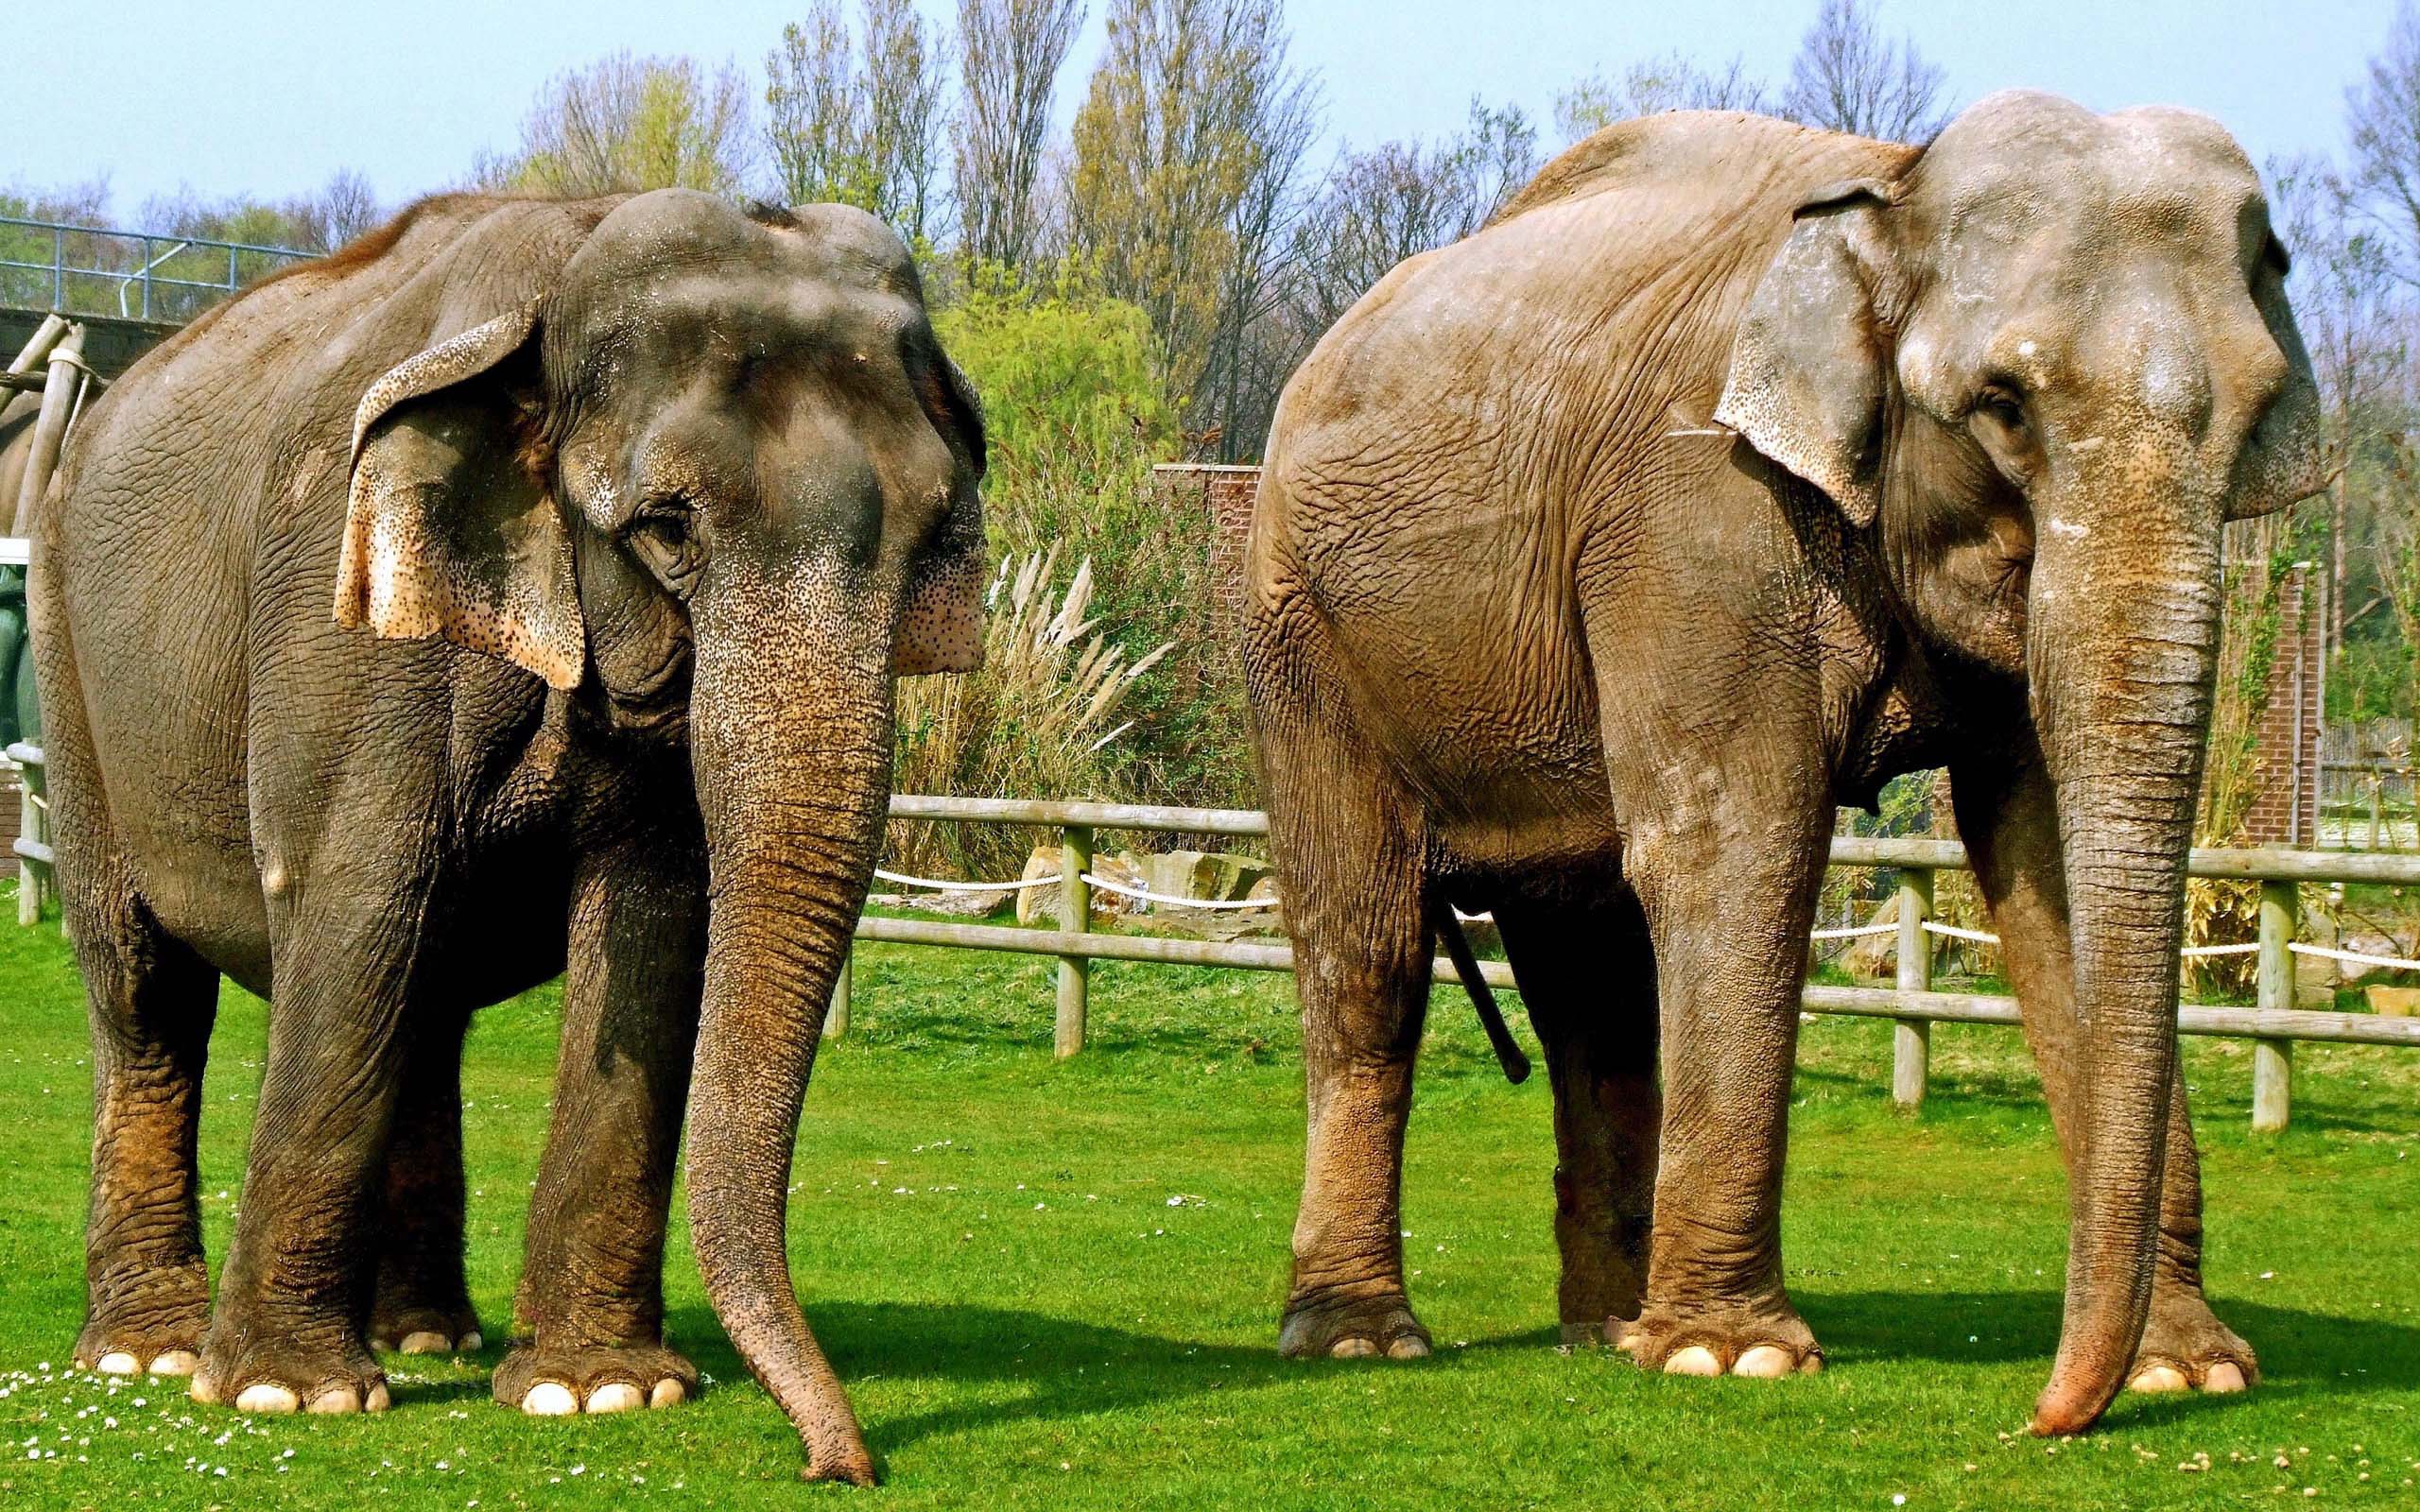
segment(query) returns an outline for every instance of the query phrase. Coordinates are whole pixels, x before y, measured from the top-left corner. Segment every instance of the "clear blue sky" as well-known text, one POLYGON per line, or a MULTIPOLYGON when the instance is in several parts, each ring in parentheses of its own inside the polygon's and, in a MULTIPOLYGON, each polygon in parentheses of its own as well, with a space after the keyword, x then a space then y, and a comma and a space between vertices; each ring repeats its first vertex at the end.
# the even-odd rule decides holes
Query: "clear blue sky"
MULTIPOLYGON (((246 191, 268 198, 317 186, 339 166, 359 168, 389 203, 458 180, 481 148, 507 146, 536 87, 551 74, 617 48, 735 60, 754 75, 793 7, 779 0, 529 0, 491 5, 466 0, 232 0, 216 7, 185 0, 13 0, 1 32, 15 100, 0 140, 0 183, 46 184, 108 174, 120 215, 182 182, 210 198, 246 191)), ((2258 162, 2276 152, 2343 150, 2342 97, 2388 30, 2394 0, 1879 0, 1885 30, 1910 32, 1962 103, 2006 85, 2047 87, 2102 109, 2152 101, 2191 105, 2225 121, 2258 162)), ((1360 143, 1451 129, 1473 94, 1524 106, 1547 123, 1555 95, 1580 76, 1677 49, 1709 62, 1741 54, 1752 72, 1781 79, 1817 0, 1291 0, 1294 57, 1322 77, 1332 134, 1360 143)), ((1062 111, 1071 111, 1099 43, 1101 0, 1096 0, 1062 85, 1062 111)), ((951 12, 947 0, 919 0, 932 15, 951 12)))

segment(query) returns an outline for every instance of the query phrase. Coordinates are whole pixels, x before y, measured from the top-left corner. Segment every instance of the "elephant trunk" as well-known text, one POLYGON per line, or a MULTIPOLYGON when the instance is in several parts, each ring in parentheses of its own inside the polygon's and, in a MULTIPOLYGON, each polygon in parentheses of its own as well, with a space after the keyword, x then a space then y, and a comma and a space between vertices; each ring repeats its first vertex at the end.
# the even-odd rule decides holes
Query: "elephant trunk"
POLYGON ((744 1360, 802 1434, 809 1479, 872 1484, 874 1468, 844 1389, 808 1328, 792 1287, 786 1252, 786 1201, 799 1117, 831 990, 852 938, 877 850, 889 794, 892 708, 887 617, 865 605, 864 624, 800 623, 799 605, 859 603, 870 595, 806 587, 710 615, 700 602, 691 720, 694 765, 708 845, 712 896, 702 1007, 691 1090, 686 1168, 694 1245, 712 1306, 744 1360))
POLYGON ((2170 1085, 2174 1066, 2183 905, 2219 634, 2219 544, 2216 524, 2145 524, 2143 509, 2103 514, 2090 525, 2064 521, 2054 507, 2036 560, 2032 611, 2031 694, 2061 824, 2072 931, 2083 1140, 2071 1174, 2071 1231, 2063 1332, 2052 1374, 2034 1409, 2034 1432, 2066 1435, 2091 1425, 2118 1391, 2142 1337, 2152 1286, 2170 1085))

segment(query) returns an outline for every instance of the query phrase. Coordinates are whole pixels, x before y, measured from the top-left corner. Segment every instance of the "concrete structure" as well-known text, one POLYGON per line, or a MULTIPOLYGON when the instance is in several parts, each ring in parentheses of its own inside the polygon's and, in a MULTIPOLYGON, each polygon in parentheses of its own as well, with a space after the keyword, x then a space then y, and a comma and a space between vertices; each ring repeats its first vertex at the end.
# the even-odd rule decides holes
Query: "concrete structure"
POLYGON ((2265 705, 2256 734, 2262 787, 2246 814, 2245 844, 2315 846, 2319 841, 2325 687, 2325 662, 2318 581, 2310 562, 2294 564, 2278 587, 2276 640, 2268 676, 2265 705))

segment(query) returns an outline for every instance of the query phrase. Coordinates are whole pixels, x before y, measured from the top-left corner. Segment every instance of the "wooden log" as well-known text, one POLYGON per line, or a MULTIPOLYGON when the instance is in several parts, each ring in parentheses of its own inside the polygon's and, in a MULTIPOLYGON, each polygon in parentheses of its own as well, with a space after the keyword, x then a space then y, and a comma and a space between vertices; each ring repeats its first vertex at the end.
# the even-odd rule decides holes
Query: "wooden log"
MULTIPOLYGON (((1896 987, 1903 992, 1927 992, 1931 985, 1931 939, 1923 927, 1932 913, 1935 873, 1928 868, 1904 867, 1899 871, 1896 987)), ((1930 1022, 1921 1018, 1900 1018, 1893 1025, 1893 1100, 1897 1108, 1912 1110, 1920 1107, 1925 1097, 1928 1065, 1930 1022)))
POLYGON ((845 1036, 850 1023, 852 1002, 854 947, 843 952, 819 1038, 827 1040, 838 1040, 845 1036))
POLYGON ((47 357, 47 379, 26 460, 10 534, 19 537, 27 535, 34 512, 52 476, 84 376, 80 359, 85 328, 76 323, 60 339, 47 357))
MULTIPOLYGON (((2263 881, 2258 904, 2257 1005, 2264 1014, 2295 1008, 2295 967, 2290 947, 2299 928, 2299 885, 2290 881, 2263 881)), ((2290 1112, 2291 1040, 2272 1037, 2255 1039, 2252 1126, 2256 1133, 2275 1133, 2287 1128, 2290 1112)))
POLYGON ((55 312, 45 316, 19 355, 10 362, 7 369, 8 375, 15 377, 32 373, 47 357, 71 327, 64 316, 55 312))
MULTIPOLYGON (((1088 1010, 1089 956, 1080 954, 1062 954, 1057 971, 1057 1000, 1054 1025, 1054 1057, 1063 1059, 1079 1053, 1083 1048, 1088 1010)), ((1089 934, 1090 885, 1084 877, 1093 865, 1093 830, 1080 823, 1063 826, 1061 905, 1063 931, 1080 936, 1089 934)))
POLYGON ((1110 804, 1041 799, 986 799, 924 795, 894 795, 890 809, 891 817, 997 822, 1051 827, 1073 824, 1094 828, 1206 833, 1240 836, 1261 836, 1267 834, 1267 816, 1260 812, 1140 804, 1110 804))

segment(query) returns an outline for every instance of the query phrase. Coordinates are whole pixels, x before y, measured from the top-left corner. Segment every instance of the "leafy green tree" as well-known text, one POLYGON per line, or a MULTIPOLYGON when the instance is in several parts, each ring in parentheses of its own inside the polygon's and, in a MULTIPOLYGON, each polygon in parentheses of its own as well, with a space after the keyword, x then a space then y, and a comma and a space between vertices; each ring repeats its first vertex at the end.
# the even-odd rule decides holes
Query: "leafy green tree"
POLYGON ((793 204, 831 200, 857 205, 892 224, 912 241, 927 238, 937 205, 942 135, 947 122, 943 43, 908 0, 864 0, 860 30, 855 42, 837 0, 815 0, 804 21, 785 26, 781 45, 767 56, 766 137, 779 193, 793 204))
POLYGON ((678 186, 736 196, 749 170, 748 88, 738 72, 728 65, 710 71, 694 58, 637 56, 624 51, 558 76, 544 86, 522 125, 517 151, 480 162, 474 177, 488 187, 570 197, 678 186))
POLYGON ((1027 270, 1035 261, 1042 232, 1041 174, 1049 137, 1057 77, 1084 15, 1083 0, 959 0, 960 103, 948 127, 960 249, 977 262, 1027 270))

